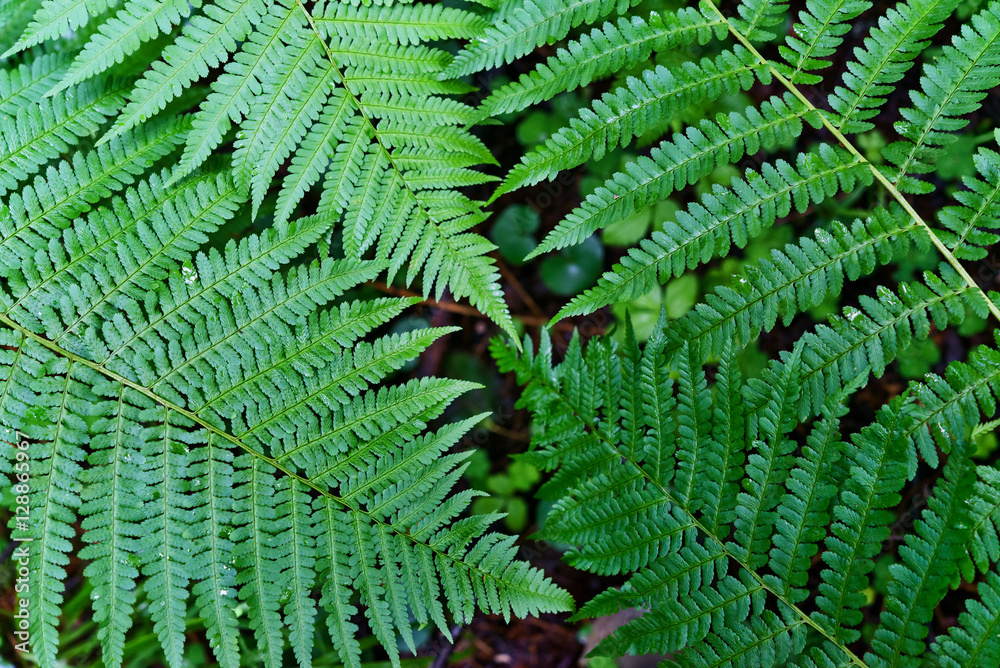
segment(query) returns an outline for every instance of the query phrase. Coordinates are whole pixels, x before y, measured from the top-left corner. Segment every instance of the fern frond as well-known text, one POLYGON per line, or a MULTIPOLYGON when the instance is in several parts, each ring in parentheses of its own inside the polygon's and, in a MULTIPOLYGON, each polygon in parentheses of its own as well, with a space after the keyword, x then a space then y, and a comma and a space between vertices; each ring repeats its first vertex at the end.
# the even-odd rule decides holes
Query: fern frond
POLYGON ((963 180, 968 189, 957 192, 954 197, 961 204, 942 208, 939 213, 939 222, 948 229, 934 231, 958 258, 968 260, 981 260, 987 256, 986 248, 1000 241, 1000 237, 993 230, 997 228, 1000 211, 997 204, 1000 197, 1000 155, 988 149, 980 149, 974 160, 981 178, 967 177, 963 180))
POLYGON ((703 177, 719 165, 738 162, 744 155, 750 155, 786 142, 802 131, 802 119, 815 125, 818 121, 794 97, 787 96, 766 101, 759 111, 752 106, 742 114, 720 115, 716 122, 706 120, 652 149, 648 158, 640 157, 609 179, 563 220, 526 259, 571 245, 581 243, 594 232, 625 218, 644 207, 662 200, 672 193, 703 177))
POLYGON ((185 90, 220 66, 223 70, 194 114, 181 158, 171 174, 170 186, 191 173, 222 147, 237 125, 233 155, 234 185, 249 193, 256 216, 276 175, 290 157, 292 164, 278 199, 278 220, 287 221, 303 195, 331 168, 320 198, 320 213, 336 219, 344 213, 350 228, 348 250, 358 258, 376 241, 378 258, 389 260, 389 278, 408 263, 407 282, 423 279, 422 291, 440 297, 446 287, 458 298, 464 298, 510 332, 513 326, 501 296, 496 268, 486 255, 494 246, 468 229, 483 217, 478 204, 458 192, 459 188, 492 180, 471 169, 468 148, 487 156, 466 127, 479 118, 473 109, 450 97, 470 90, 464 83, 438 80, 451 56, 427 46, 426 42, 474 36, 485 28, 485 21, 472 12, 423 4, 364 7, 322 3, 308 10, 296 1, 231 0, 194 7, 134 0, 119 12, 124 18, 101 19, 93 36, 53 94, 59 99, 66 86, 102 71, 181 23, 179 32, 133 86, 128 103, 101 139, 102 144, 136 127, 177 101, 185 90), (436 166, 409 160, 400 139, 419 133, 413 141, 428 144, 438 128, 454 126, 456 143, 443 145, 436 166), (439 189, 448 191, 448 206, 437 205, 439 189), (358 187, 367 195, 359 203, 348 195, 358 187), (337 154, 336 145, 353 145, 357 151, 337 154))
POLYGON ((597 286, 576 297, 560 311, 556 318, 589 313, 610 303, 634 299, 646 293, 656 285, 658 279, 666 280, 728 251, 732 243, 741 247, 795 207, 800 212, 812 201, 821 201, 841 190, 850 191, 859 183, 871 184, 871 172, 855 159, 827 145, 823 145, 817 153, 799 154, 795 167, 783 161, 765 165, 760 172, 749 172, 745 181, 734 181, 729 190, 716 186, 711 194, 704 195, 700 204, 693 204, 677 214, 676 222, 665 225, 662 232, 657 231, 635 248, 599 280, 597 286))
POLYGON ((146 516, 144 503, 152 499, 149 489, 149 475, 144 466, 141 419, 148 404, 146 398, 119 384, 108 383, 89 370, 87 381, 93 385, 95 393, 109 400, 97 404, 97 410, 90 417, 99 417, 91 429, 94 434, 90 439, 89 467, 81 473, 82 491, 80 512, 85 518, 82 523, 88 545, 80 552, 80 557, 91 561, 84 573, 93 585, 94 616, 101 626, 98 635, 104 654, 113 665, 121 664, 123 656, 126 632, 130 626, 135 599, 135 582, 140 573, 135 564, 142 550, 143 522, 146 516))
POLYGON ((113 16, 99 26, 56 85, 52 86, 48 92, 48 96, 53 96, 70 87, 112 68, 137 51, 141 45, 171 31, 177 25, 189 17, 192 10, 200 7, 202 1, 189 2, 182 0, 127 0, 122 8, 113 16))
POLYGON ((29 63, 22 63, 15 69, 0 70, 0 113, 13 116, 20 109, 39 103, 47 90, 51 88, 62 75, 68 65, 66 56, 56 53, 42 55, 31 59, 29 63))
POLYGON ((776 533, 772 540, 773 547, 770 552, 769 566, 774 575, 764 577, 778 592, 794 603, 798 603, 808 598, 807 581, 811 560, 818 552, 817 543, 824 537, 831 518, 829 509, 847 472, 846 467, 839 465, 845 444, 840 440, 839 421, 848 412, 842 401, 828 400, 822 419, 814 425, 808 436, 801 455, 797 456, 785 482, 786 490, 777 510, 776 533))
POLYGON ((854 629, 861 621, 860 608, 864 602, 863 590, 867 585, 867 576, 874 567, 873 559, 889 532, 894 516, 890 511, 899 501, 899 492, 907 477, 898 425, 902 408, 900 401, 891 408, 885 407, 879 412, 877 421, 855 437, 845 450, 849 463, 849 474, 832 512, 835 522, 832 535, 827 538, 823 559, 826 565, 821 574, 822 583, 817 603, 819 610, 813 615, 817 622, 835 638, 846 643, 855 641, 861 633, 854 629))
POLYGON ((191 546, 187 564, 193 579, 192 592, 195 605, 204 621, 215 659, 225 668, 235 668, 239 666, 237 622, 234 609, 237 591, 234 545, 230 538, 234 527, 233 475, 235 454, 216 434, 203 431, 200 435, 201 445, 191 451, 189 469, 193 489, 191 495, 192 514, 189 526, 191 546))
POLYGON ((256 96, 244 123, 245 128, 238 133, 233 159, 234 170, 243 185, 249 185, 256 215, 274 176, 319 116, 332 91, 336 74, 332 64, 323 57, 322 49, 314 42, 305 47, 285 54, 279 66, 279 74, 276 79, 268 78, 263 87, 262 95, 256 96))
POLYGON ((2 55, 5 59, 18 52, 48 40, 57 38, 88 23, 92 17, 107 11, 117 6, 121 0, 44 0, 39 7, 18 41, 2 55))
POLYGON ((926 271, 923 282, 905 283, 895 292, 883 287, 877 288, 875 297, 864 295, 860 297, 860 308, 848 307, 839 315, 832 317, 828 325, 820 325, 803 336, 802 374, 803 398, 800 403, 799 418, 803 420, 822 411, 829 393, 846 386, 860 374, 872 374, 878 377, 912 342, 927 339, 933 326, 942 329, 961 320, 969 310, 983 317, 987 312, 979 295, 948 268, 942 268, 940 276, 926 271))
POLYGON ((904 140, 883 148, 883 156, 897 168, 891 179, 902 192, 927 193, 933 187, 910 176, 933 171, 933 161, 956 137, 952 132, 965 126, 969 122, 960 118, 977 109, 988 90, 1000 84, 1000 7, 990 5, 972 17, 971 25, 963 26, 962 34, 950 46, 946 46, 935 63, 926 65, 920 81, 921 91, 912 92, 913 107, 901 110, 905 122, 896 125, 904 140))
POLYGON ((728 21, 742 34, 746 36, 748 40, 766 42, 775 39, 775 34, 768 29, 780 24, 784 20, 788 5, 781 0, 744 0, 735 7, 737 15, 728 21))
MULTIPOLYGON (((103 136, 102 141, 107 141, 141 123, 164 109, 167 103, 179 96, 183 90, 215 68, 227 61, 239 42, 246 38, 267 13, 267 5, 261 0, 221 0, 205 7, 204 11, 186 21, 181 33, 176 40, 164 49, 162 60, 156 61, 135 84, 129 96, 129 102, 122 111, 111 130, 103 136)), ((194 141, 189 137, 189 145, 194 141)))
MULTIPOLYGON (((602 641, 594 653, 608 655, 657 652, 665 647, 678 652, 703 640, 711 647, 724 647, 723 640, 735 642, 731 629, 743 625, 760 630, 762 643, 774 638, 754 619, 763 612, 766 596, 778 596, 778 606, 788 611, 788 626, 820 626, 785 597, 784 592, 753 573, 754 565, 768 562, 769 539, 778 521, 797 521, 798 514, 782 505, 787 499, 783 486, 797 446, 786 435, 794 427, 797 404, 796 367, 788 366, 783 377, 759 386, 771 399, 769 408, 752 422, 747 431, 735 424, 721 425, 713 416, 703 371, 685 355, 679 355, 677 409, 667 406, 666 419, 676 424, 676 431, 665 434, 677 452, 630 449, 637 418, 632 400, 614 401, 621 391, 621 369, 634 368, 641 356, 633 339, 620 356, 607 338, 592 339, 584 352, 575 337, 562 363, 552 368, 550 342, 545 337, 536 356, 526 342, 523 356, 494 343, 494 353, 504 370, 517 370, 519 381, 528 383, 523 398, 534 412, 538 426, 533 435, 532 461, 558 467, 560 472, 545 485, 559 498, 546 520, 545 535, 572 545, 568 558, 574 565, 598 573, 624 573, 631 576, 624 587, 598 595, 579 615, 609 614, 625 606, 651 610, 602 641), (748 459, 755 472, 739 499, 724 490, 742 449, 753 447, 748 459), (719 519, 736 520, 733 540, 727 541, 719 519), (655 457, 662 453, 660 480, 652 475, 655 457), (731 563, 739 569, 734 575, 726 571, 731 563), (701 428, 706 415, 714 424, 701 428)), ((732 399, 738 376, 730 366, 716 395, 725 405, 732 399)), ((812 532, 802 542, 803 550, 822 537, 812 532)), ((845 648, 835 650, 838 663, 852 656, 845 648)), ((822 493, 828 502, 834 490, 824 488, 822 493)))
POLYGON ((40 175, 34 179, 33 183, 10 196, 7 203, 12 224, 0 230, 3 240, 0 245, 9 247, 15 244, 24 248, 28 245, 23 239, 25 234, 37 234, 51 225, 54 231, 65 227, 78 216, 86 212, 92 205, 130 185, 159 159, 170 153, 184 138, 189 128, 188 119, 181 118, 150 124, 87 153, 74 153, 73 163, 62 162, 47 169, 44 178, 40 175))
POLYGON ((901 561, 890 568, 893 578, 890 584, 880 627, 876 629, 872 642, 872 652, 865 656, 867 664, 878 667, 914 664, 925 651, 926 624, 946 592, 953 574, 958 570, 958 557, 970 535, 968 501, 975 478, 974 466, 969 457, 969 445, 961 442, 958 447, 953 448, 944 469, 942 481, 937 484, 925 510, 899 550, 901 561))
POLYGON ((705 44, 714 36, 719 39, 722 35, 722 21, 691 8, 681 8, 675 13, 652 12, 647 20, 637 16, 618 19, 617 23, 606 22, 603 26, 570 42, 530 73, 521 75, 518 81, 505 84, 493 92, 482 103, 479 110, 484 117, 519 111, 539 102, 553 98, 558 93, 574 90, 611 73, 630 69, 647 60, 652 52, 660 52, 694 43, 705 44))
POLYGON ((75 89, 73 95, 41 99, 37 106, 21 108, 0 138, 0 185, 5 193, 16 189, 19 182, 29 178, 38 167, 55 158, 79 142, 80 138, 96 132, 101 125, 119 109, 123 101, 121 85, 83 84, 75 89))
POLYGON ((952 627, 947 634, 936 639, 933 648, 943 666, 950 668, 971 668, 977 665, 987 665, 1000 659, 1000 643, 996 632, 1000 619, 1000 578, 995 571, 988 573, 986 580, 978 585, 979 601, 970 601, 968 609, 959 616, 959 623, 952 627))
POLYGON ((143 454, 150 500, 145 503, 146 515, 141 528, 140 548, 143 554, 147 555, 141 571, 146 578, 143 587, 151 603, 150 613, 153 621, 153 627, 164 653, 168 665, 177 666, 182 663, 189 582, 192 576, 188 566, 190 551, 189 540, 190 502, 187 492, 190 447, 201 445, 195 432, 189 429, 190 421, 162 406, 154 406, 146 410, 143 421, 150 424, 141 437, 144 444, 143 454))
POLYGON ((80 479, 81 466, 84 461, 88 430, 85 420, 97 400, 84 379, 79 378, 80 368, 71 361, 58 358, 29 339, 19 344, 15 365, 7 369, 8 381, 15 383, 16 393, 7 400, 28 406, 27 421, 19 429, 32 441, 28 450, 34 483, 28 500, 34 510, 20 536, 37 544, 37 549, 30 550, 28 566, 34 575, 28 600, 36 613, 29 622, 33 652, 42 664, 55 665, 58 642, 58 621, 65 587, 66 569, 75 533, 73 525, 81 504, 82 485, 80 479))
POLYGON ((733 539, 727 546, 740 562, 755 570, 767 562, 767 556, 771 546, 772 529, 778 518, 776 508, 781 498, 781 491, 794 461, 795 442, 785 437, 795 426, 794 416, 800 390, 797 380, 801 350, 798 346, 792 352, 783 369, 784 375, 774 379, 774 383, 763 389, 768 399, 756 419, 748 422, 748 444, 753 448, 747 452, 746 467, 748 474, 743 483, 744 491, 738 495, 733 528, 733 539))
POLYGON ((710 395, 704 373, 698 360, 694 359, 689 349, 685 347, 679 351, 678 380, 677 426, 676 450, 674 455, 677 460, 675 478, 675 495, 679 503, 697 510, 704 495, 699 493, 698 488, 702 480, 701 476, 705 463, 699 461, 699 454, 703 452, 710 430, 710 395))
POLYGON ((772 251, 771 257, 748 266, 744 276, 737 278, 733 287, 721 286, 704 301, 671 325, 667 331, 667 354, 683 346, 690 346, 700 361, 718 356, 730 341, 742 346, 757 338, 761 331, 771 331, 779 317, 787 324, 795 314, 820 304, 830 295, 839 294, 847 281, 853 281, 907 252, 912 242, 921 243, 926 252, 930 244, 920 235, 917 223, 897 212, 878 211, 867 221, 856 220, 850 228, 837 222, 827 230, 818 230, 815 239, 804 238, 796 245, 788 244, 783 251, 772 251))
POLYGON ((908 0, 888 9, 885 15, 879 18, 864 46, 854 51, 858 60, 849 64, 843 80, 844 85, 836 88, 828 100, 829 105, 840 116, 835 120, 836 128, 849 133, 857 133, 871 130, 873 126, 868 120, 876 115, 892 88, 905 74, 933 36, 941 29, 943 21, 949 16, 958 4, 958 0, 908 0))
MULTIPOLYGON (((311 32, 307 32, 305 18, 292 0, 266 4, 266 11, 246 17, 254 26, 238 51, 224 67, 224 71, 213 84, 211 92, 195 116, 192 129, 177 171, 178 177, 188 173, 203 163, 219 145, 233 122, 239 122, 249 114, 255 99, 262 94, 265 82, 273 81, 272 76, 280 77, 273 86, 280 89, 282 81, 298 71, 282 67, 282 62, 290 51, 305 52, 316 38, 311 32)), ((250 180, 243 162, 237 172, 237 182, 244 186, 250 180)))
POLYGON ((798 20, 793 27, 794 35, 786 38, 786 45, 779 46, 779 52, 789 65, 780 68, 792 84, 800 83, 813 84, 820 82, 823 78, 811 72, 828 67, 830 63, 824 59, 832 55, 843 41, 843 35, 850 30, 852 21, 872 5, 868 0, 820 0, 809 5, 799 13, 798 20))
POLYGON ((442 75, 448 79, 491 69, 525 55, 538 46, 565 37, 571 29, 584 22, 591 23, 612 13, 621 13, 636 4, 636 0, 523 0, 505 12, 501 21, 486 29, 483 35, 459 53, 442 75))
POLYGON ((769 610, 763 616, 750 618, 749 626, 739 625, 721 628, 716 636, 709 641, 700 641, 687 648, 676 657, 680 661, 667 663, 668 666, 689 666, 693 668, 708 668, 721 665, 748 666, 763 665, 785 665, 794 655, 797 647, 801 644, 804 627, 802 623, 785 623, 769 610))
POLYGON ((234 463, 234 531, 229 535, 234 544, 233 554, 237 567, 244 570, 236 579, 240 599, 247 603, 250 623, 265 667, 281 666, 284 642, 280 606, 280 600, 291 583, 284 565, 290 560, 295 527, 289 532, 281 514, 287 509, 290 480, 282 477, 280 484, 274 475, 278 472, 266 462, 247 454, 236 459, 234 463))
POLYGON ((711 60, 706 58, 699 64, 687 63, 684 67, 671 70, 662 66, 644 71, 641 79, 631 77, 621 89, 607 93, 589 109, 582 110, 579 117, 522 158, 521 163, 511 170, 492 198, 520 187, 554 177, 559 171, 577 166, 587 159, 600 159, 606 152, 639 136, 655 125, 673 117, 681 110, 692 104, 748 88, 757 79, 767 84, 770 75, 745 48, 738 47, 711 60))

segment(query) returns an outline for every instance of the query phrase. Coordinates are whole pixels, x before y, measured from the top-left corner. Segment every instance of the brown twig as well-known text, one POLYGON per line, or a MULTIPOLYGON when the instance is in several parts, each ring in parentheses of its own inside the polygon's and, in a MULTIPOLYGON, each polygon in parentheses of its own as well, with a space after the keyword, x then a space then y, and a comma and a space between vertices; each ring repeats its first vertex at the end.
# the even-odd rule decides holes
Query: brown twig
MULTIPOLYGON (((421 303, 427 306, 444 310, 453 313, 481 319, 490 320, 489 316, 470 306, 451 301, 440 301, 432 299, 424 299, 421 303)), ((380 291, 393 296, 404 297, 423 297, 419 293, 389 285, 378 281, 370 282, 371 286, 380 291)), ((549 319, 543 315, 538 316, 528 315, 513 315, 526 326, 541 327, 548 323, 549 319)))
POLYGON ((530 294, 516 277, 502 261, 498 260, 497 264, 502 277, 507 281, 529 309, 537 318, 542 318, 546 320, 545 314, 530 294))

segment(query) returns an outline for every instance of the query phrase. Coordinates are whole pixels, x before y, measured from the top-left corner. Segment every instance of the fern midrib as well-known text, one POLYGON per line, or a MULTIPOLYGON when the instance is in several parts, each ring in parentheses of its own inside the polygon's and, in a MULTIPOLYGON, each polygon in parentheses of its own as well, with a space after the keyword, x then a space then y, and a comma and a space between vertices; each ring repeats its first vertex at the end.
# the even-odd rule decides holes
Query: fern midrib
POLYGON ((460 22, 446 20, 438 16, 433 23, 422 16, 417 24, 412 18, 408 20, 387 18, 381 15, 374 19, 368 17, 364 18, 357 18, 352 14, 345 14, 333 17, 318 17, 313 19, 318 25, 328 24, 333 25, 342 24, 355 26, 372 26, 374 30, 387 25, 396 26, 411 27, 415 30, 424 30, 428 26, 433 26, 438 29, 442 27, 463 27, 460 22))
MULTIPOLYGON (((501 581, 497 575, 467 563, 449 552, 437 548, 427 542, 413 538, 407 533, 402 533, 393 526, 376 518, 362 509, 352 507, 336 495, 295 472, 281 463, 250 446, 196 414, 163 398, 142 385, 68 350, 22 326, 5 314, 0 313, 0 323, 16 331, 56 354, 67 359, 70 365, 78 363, 88 367, 115 381, 124 384, 158 404, 187 418, 209 432, 209 438, 213 435, 229 442, 251 455, 264 461, 291 478, 296 480, 341 507, 365 515, 373 523, 386 526, 388 530, 432 551, 439 556, 479 574, 482 578, 500 582, 505 589, 520 591, 537 595, 530 587, 501 581)), ((46 512, 44 516, 47 523, 51 513, 46 512)))
POLYGON ((807 624, 846 654, 853 664, 861 668, 869 668, 862 660, 848 648, 840 643, 808 615, 797 606, 789 601, 774 588, 767 584, 759 574, 733 555, 724 542, 711 532, 684 506, 678 503, 664 486, 647 473, 643 468, 626 453, 620 452, 606 436, 597 428, 579 419, 579 413, 563 394, 549 384, 548 379, 535 375, 551 394, 564 404, 580 423, 584 431, 592 434, 615 456, 619 457, 630 464, 672 504, 683 511, 690 519, 691 523, 710 539, 718 545, 722 553, 737 563, 755 580, 759 583, 760 587, 773 595, 793 611, 807 624))
POLYGON ((727 23, 730 33, 764 65, 768 68, 773 76, 805 105, 818 114, 824 127, 861 163, 868 166, 874 176, 911 217, 923 227, 934 245, 958 274, 972 287, 982 293, 992 315, 1000 322, 1000 309, 979 286, 958 260, 938 237, 928 223, 914 210, 912 206, 892 182, 855 147, 838 128, 834 126, 818 108, 813 105, 803 93, 777 70, 770 61, 764 58, 749 41, 721 12, 712 0, 703 1, 727 23))
POLYGON ((42 538, 39 542, 39 562, 42 566, 36 569, 41 576, 41 583, 37 590, 39 604, 38 609, 40 613, 33 617, 32 621, 36 623, 36 632, 41 638, 40 646, 44 649, 47 645, 58 646, 58 636, 56 624, 45 624, 45 593, 50 589, 46 586, 49 582, 45 566, 50 562, 46 557, 47 552, 54 551, 60 554, 55 548, 49 549, 51 541, 43 539, 50 535, 50 525, 53 514, 51 508, 53 495, 59 490, 53 478, 57 471, 57 463, 63 456, 58 447, 65 422, 66 411, 74 361, 70 360, 67 365, 60 404, 55 423, 57 427, 52 439, 52 449, 45 489, 45 502, 43 510, 42 538), (56 633, 56 638, 46 640, 49 630, 56 633))

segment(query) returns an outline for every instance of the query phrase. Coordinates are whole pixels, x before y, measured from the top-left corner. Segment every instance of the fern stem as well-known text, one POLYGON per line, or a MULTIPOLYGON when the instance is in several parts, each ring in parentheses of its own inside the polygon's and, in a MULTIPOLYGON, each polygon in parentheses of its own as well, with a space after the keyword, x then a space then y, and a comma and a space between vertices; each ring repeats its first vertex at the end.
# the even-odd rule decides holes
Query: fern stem
POLYGON ((934 232, 928 223, 914 210, 912 206, 889 179, 873 164, 863 156, 844 134, 827 119, 826 115, 808 100, 800 90, 777 70, 728 19, 718 8, 712 0, 704 1, 726 24, 731 34, 746 48, 767 66, 773 76, 798 99, 810 109, 817 112, 823 126, 837 139, 840 144, 861 162, 867 165, 875 177, 904 209, 911 218, 924 227, 934 245, 966 283, 983 294, 991 314, 1000 322, 1000 309, 975 281, 960 262, 934 232))

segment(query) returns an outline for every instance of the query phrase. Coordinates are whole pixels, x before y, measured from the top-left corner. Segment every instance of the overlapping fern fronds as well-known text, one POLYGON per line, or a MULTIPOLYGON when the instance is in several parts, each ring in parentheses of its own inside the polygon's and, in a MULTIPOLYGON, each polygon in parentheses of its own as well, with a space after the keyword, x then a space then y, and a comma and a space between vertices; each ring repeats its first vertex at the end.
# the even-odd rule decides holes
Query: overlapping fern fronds
MULTIPOLYGON (((580 619, 636 608, 643 613, 598 645, 596 655, 667 654, 677 666, 986 666, 1000 663, 995 621, 999 507, 994 469, 973 460, 975 434, 992 429, 1000 391, 997 348, 985 344, 883 405, 870 425, 847 435, 842 424, 854 394, 918 342, 973 315, 1000 320, 1000 295, 985 292, 961 261, 983 259, 997 239, 996 148, 982 148, 974 158, 976 171, 933 222, 909 198, 933 191, 945 152, 1000 80, 1000 3, 983 4, 930 58, 928 47, 959 3, 945 0, 903 0, 860 27, 871 26, 851 51, 839 86, 828 78, 830 59, 872 3, 830 0, 806 3, 794 17, 785 2, 750 0, 728 7, 706 0, 697 8, 639 16, 631 9, 578 36, 519 81, 496 90, 482 105, 484 115, 506 112, 617 73, 613 87, 511 169, 496 196, 539 182, 672 123, 682 128, 607 180, 550 232, 532 256, 563 249, 696 183, 704 187, 588 290, 572 298, 556 319, 629 303, 688 271, 733 253, 793 212, 816 228, 770 256, 746 261, 737 274, 676 321, 662 317, 643 346, 629 327, 620 346, 608 334, 585 343, 575 336, 560 362, 546 332, 536 351, 527 337, 524 355, 497 340, 492 349, 502 368, 516 373, 535 424, 529 461, 552 472, 541 493, 555 503, 542 536, 571 545, 569 563, 594 573, 627 575, 626 585, 600 594, 577 612, 580 619), (865 276, 908 255, 938 254, 939 267, 916 281, 882 286, 798 339, 756 377, 742 378, 738 350, 865 276), (888 544, 905 488, 922 465, 940 470, 917 521, 888 544), (857 140, 893 93, 902 101, 896 141, 886 143, 878 165, 857 140), (765 102, 685 127, 686 111, 736 90, 769 85, 765 102), (928 638, 928 624, 946 593, 964 580, 978 591, 947 635, 928 638), (867 599, 877 556, 897 554, 878 610, 867 599), (740 165, 746 155, 756 155, 755 165, 725 187, 704 181, 718 165, 740 165), (852 222, 836 220, 822 203, 853 190, 852 222), (767 155, 792 145, 811 128, 820 132, 790 159, 767 155), (880 620, 872 635, 861 636, 862 609, 880 620), (905 74, 919 64, 915 90, 899 91, 905 74), (590 57, 600 47, 615 55, 603 69, 590 57)), ((527 33, 524 16, 508 8, 493 31, 455 60, 475 63, 515 25, 527 33)), ((581 11, 569 24, 594 22, 581 11)))
MULTIPOLYGON (((40 666, 60 665, 59 620, 78 523, 105 666, 121 665, 140 588, 168 666, 185 664, 186 619, 201 618, 219 665, 241 666, 242 604, 263 665, 312 664, 315 633, 329 634, 345 665, 360 666, 362 618, 395 665, 400 665, 397 635, 413 650, 412 622, 445 630, 480 609, 508 616, 567 609, 571 599, 538 571, 517 559, 513 538, 490 532, 497 515, 463 516, 476 491, 454 491, 469 453, 449 451, 483 416, 452 423, 440 419, 450 403, 476 385, 447 379, 398 377, 402 365, 452 330, 440 327, 394 335, 385 326, 415 300, 365 297, 358 287, 405 264, 426 290, 467 295, 501 323, 508 323, 488 257, 489 243, 466 230, 483 217, 477 205, 454 188, 483 178, 469 168, 489 157, 465 126, 474 113, 448 96, 465 86, 436 80, 449 57, 424 42, 474 34, 483 22, 469 12, 422 5, 369 8, 250 0, 212 3, 134 1, 102 3, 44 0, 29 11, 17 36, 5 29, 7 65, 0 80, 0 188, 0 414, 6 433, 0 470, 30 489, 28 521, 11 526, 17 539, 30 539, 31 651, 40 666), (318 212, 299 216, 303 194, 322 180, 318 212), (342 238, 343 257, 327 253, 334 231, 342 238), (284 164, 280 190, 270 186, 284 164)), ((6 7, 4 20, 20 20, 6 7)))

